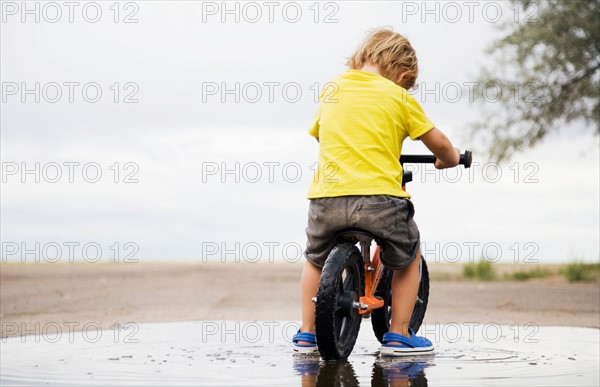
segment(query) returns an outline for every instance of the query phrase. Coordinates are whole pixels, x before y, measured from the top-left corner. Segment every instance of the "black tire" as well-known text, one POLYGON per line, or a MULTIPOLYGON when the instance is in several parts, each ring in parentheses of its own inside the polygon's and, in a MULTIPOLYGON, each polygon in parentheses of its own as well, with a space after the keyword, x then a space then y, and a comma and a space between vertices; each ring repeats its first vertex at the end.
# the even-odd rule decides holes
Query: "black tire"
POLYGON ((319 284, 317 296, 315 325, 317 344, 322 358, 326 360, 335 360, 346 359, 350 354, 355 344, 362 318, 357 309, 352 306, 352 302, 357 302, 364 293, 364 268, 360 252, 355 246, 349 243, 343 243, 336 246, 329 255, 323 268, 319 284))
MULTIPOLYGON (((382 343, 384 333, 389 332, 391 317, 391 307, 392 303, 391 286, 393 271, 386 268, 384 268, 381 279, 376 290, 375 295, 381 297, 384 301, 384 307, 376 309, 372 312, 371 317, 372 326, 376 337, 382 343)), ((421 280, 419 285, 418 300, 416 301, 409 325, 415 333, 418 331, 423 321, 427 307, 429 292, 429 274, 425 259, 421 257, 421 280)))

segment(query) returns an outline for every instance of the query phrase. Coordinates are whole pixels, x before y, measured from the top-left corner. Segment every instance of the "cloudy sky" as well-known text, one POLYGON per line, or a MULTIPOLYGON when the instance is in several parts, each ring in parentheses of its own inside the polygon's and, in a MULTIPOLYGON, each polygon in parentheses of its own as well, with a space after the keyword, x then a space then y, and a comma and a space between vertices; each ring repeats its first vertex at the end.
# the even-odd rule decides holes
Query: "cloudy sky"
MULTIPOLYGON (((498 166, 486 157, 468 135, 465 126, 481 117, 482 106, 470 103, 466 85, 474 81, 481 67, 492 63, 485 49, 500 36, 500 23, 535 21, 535 10, 517 13, 507 2, 426 3, 418 2, 249 2, 136 1, 115 5, 111 2, 77 2, 71 9, 61 3, 31 2, 25 10, 20 2, 3 2, 1 32, 1 232, 3 261, 66 261, 70 259, 160 261, 301 260, 308 203, 306 195, 319 147, 306 131, 316 109, 316 95, 332 77, 346 70, 344 62, 371 27, 390 26, 408 37, 419 54, 421 73, 415 94, 430 117, 461 149, 474 149, 477 163, 470 171, 457 169, 440 174, 420 166, 407 190, 413 194, 424 250, 429 259, 444 262, 486 257, 507 262, 564 262, 577 259, 596 262, 599 255, 599 141, 579 122, 548 138, 543 144, 498 166)), ((421 143, 405 143, 405 153, 426 153, 421 143)), ((490 101, 483 109, 502 109, 490 101)))

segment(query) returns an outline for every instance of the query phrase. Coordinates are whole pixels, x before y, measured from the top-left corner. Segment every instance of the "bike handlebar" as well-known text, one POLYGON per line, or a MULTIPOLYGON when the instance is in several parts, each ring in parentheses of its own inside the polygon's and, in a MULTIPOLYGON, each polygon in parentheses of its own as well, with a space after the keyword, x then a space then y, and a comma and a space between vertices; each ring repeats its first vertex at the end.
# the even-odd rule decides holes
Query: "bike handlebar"
MULTIPOLYGON (((409 163, 435 163, 436 157, 432 155, 401 155, 400 160, 400 164, 409 163)), ((460 156, 459 165, 464 165, 465 168, 470 168, 472 161, 472 151, 467 150, 462 154, 460 156)))

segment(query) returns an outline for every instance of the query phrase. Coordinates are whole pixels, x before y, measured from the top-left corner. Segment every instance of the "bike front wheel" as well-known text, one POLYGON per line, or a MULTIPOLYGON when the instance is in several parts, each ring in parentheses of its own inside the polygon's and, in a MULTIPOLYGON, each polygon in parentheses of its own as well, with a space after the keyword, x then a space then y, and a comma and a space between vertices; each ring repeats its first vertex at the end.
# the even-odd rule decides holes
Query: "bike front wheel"
POLYGON ((359 314, 358 303, 364 292, 364 268, 361 255, 358 249, 350 243, 342 243, 333 248, 326 261, 322 271, 317 295, 315 321, 316 337, 319 351, 323 359, 328 360, 346 359, 352 351, 359 331, 362 318, 359 314))

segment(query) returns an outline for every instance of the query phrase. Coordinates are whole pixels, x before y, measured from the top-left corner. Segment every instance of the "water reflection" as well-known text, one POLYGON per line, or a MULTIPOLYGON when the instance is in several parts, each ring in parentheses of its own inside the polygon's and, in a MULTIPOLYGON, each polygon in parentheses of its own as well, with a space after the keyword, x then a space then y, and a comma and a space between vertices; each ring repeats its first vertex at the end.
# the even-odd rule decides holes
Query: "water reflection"
POLYGON ((294 357, 293 368, 300 377, 302 387, 314 387, 337 386, 351 387, 360 386, 352 365, 348 361, 330 362, 321 361, 318 356, 299 356, 294 357))
MULTIPOLYGON (((345 387, 356 387, 360 385, 352 364, 346 361, 330 362, 321 361, 318 356, 295 356, 293 364, 294 371, 300 376, 301 387, 322 387, 326 386, 345 387)), ((425 387, 429 385, 424 371, 428 366, 427 358, 408 358, 404 359, 379 359, 373 363, 371 383, 371 387, 425 387)))
POLYGON ((378 387, 382 386, 389 387, 428 387, 428 382, 425 374, 425 370, 429 365, 426 358, 421 357, 419 358, 393 359, 387 359, 374 362, 372 376, 372 387, 378 387))
MULTIPOLYGON (((600 386, 599 367, 600 330, 587 328, 539 327, 532 338, 532 332, 521 328, 513 335, 503 335, 494 343, 479 341, 471 342, 466 335, 457 342, 439 342, 435 355, 427 357, 399 358, 378 357, 378 342, 367 325, 361 332, 349 362, 325 363, 317 356, 302 359, 291 355, 291 344, 285 332, 286 326, 294 328, 294 322, 271 322, 269 334, 255 340, 250 336, 236 336, 236 322, 193 321, 168 323, 140 324, 133 343, 124 340, 130 332, 119 332, 120 342, 116 342, 115 330, 103 331, 98 341, 92 343, 82 335, 62 335, 59 341, 41 340, 34 335, 5 339, 0 344, 0 386, 49 385, 93 386, 108 385, 133 386, 233 386, 242 385, 259 387, 284 386, 455 386, 459 387, 493 385, 509 387, 531 385, 562 387, 568 385, 600 386), (219 329, 209 331, 207 327, 219 329)), ((481 325, 468 334, 481 338, 485 332, 481 325)), ((513 332, 512 327, 500 326, 502 332, 513 332)), ((257 322, 248 322, 249 326, 256 326, 257 322)))

